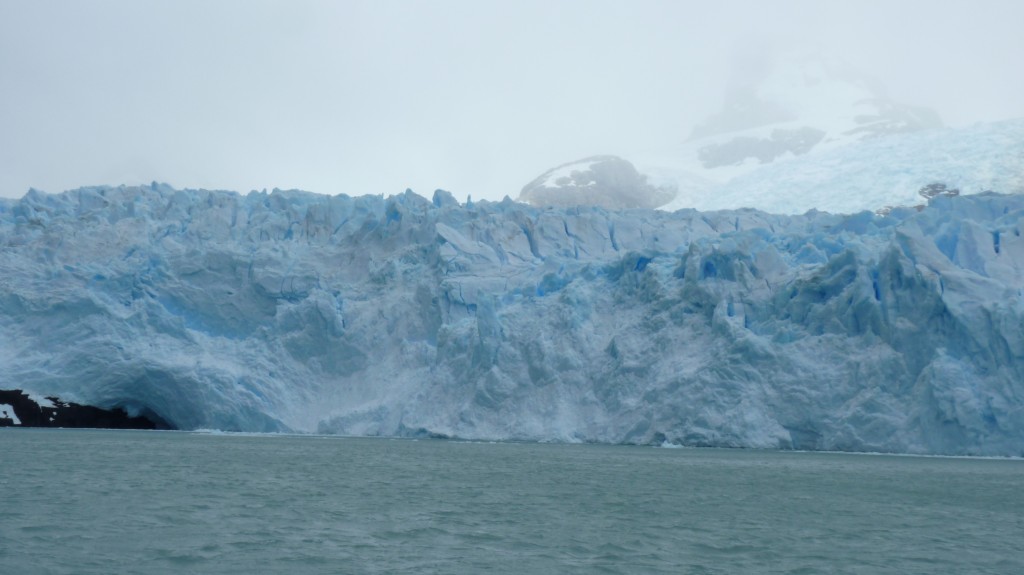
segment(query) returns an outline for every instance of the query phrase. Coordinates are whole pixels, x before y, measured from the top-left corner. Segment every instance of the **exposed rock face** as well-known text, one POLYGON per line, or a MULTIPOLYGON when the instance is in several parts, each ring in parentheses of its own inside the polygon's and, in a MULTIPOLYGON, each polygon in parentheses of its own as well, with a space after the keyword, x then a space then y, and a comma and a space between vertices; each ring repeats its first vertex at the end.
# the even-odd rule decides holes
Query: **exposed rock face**
MULTIPOLYGON (((942 196, 945 197, 955 197, 960 195, 960 190, 957 188, 952 188, 941 182, 933 182, 921 188, 917 193, 927 201, 931 201, 934 198, 942 196)), ((885 216, 890 215, 896 207, 891 205, 887 205, 875 211, 876 215, 885 216)), ((917 204, 912 207, 919 212, 926 208, 926 204, 917 204)))
POLYGON ((960 195, 960 190, 956 188, 950 187, 941 182, 933 182, 921 188, 917 193, 927 200, 940 196, 954 197, 960 195))
POLYGON ((153 413, 147 413, 132 417, 122 408, 103 409, 92 406, 66 402, 52 396, 45 398, 45 405, 41 405, 19 389, 13 390, 0 390, 0 405, 12 408, 13 413, 8 412, 4 418, 0 412, 0 426, 44 427, 61 428, 143 429, 169 429, 172 427, 153 413))
POLYGON ((699 149, 698 154, 703 166, 708 168, 740 164, 752 157, 762 163, 768 163, 785 154, 804 155, 825 137, 825 132, 811 127, 804 127, 795 129, 774 129, 767 138, 741 136, 716 144, 709 144, 699 149))
POLYGON ((596 206, 612 210, 638 208, 654 209, 669 202, 675 197, 675 189, 671 187, 657 187, 648 183, 646 176, 640 174, 630 162, 616 156, 604 155, 591 157, 561 165, 546 172, 525 186, 519 196, 519 200, 535 206, 571 207, 578 206, 596 206))

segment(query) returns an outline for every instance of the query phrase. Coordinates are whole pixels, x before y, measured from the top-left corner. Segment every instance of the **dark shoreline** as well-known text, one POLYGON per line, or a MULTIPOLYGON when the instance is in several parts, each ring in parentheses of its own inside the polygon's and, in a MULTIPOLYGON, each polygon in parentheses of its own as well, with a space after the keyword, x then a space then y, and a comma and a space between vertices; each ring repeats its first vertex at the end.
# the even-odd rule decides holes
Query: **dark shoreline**
POLYGON ((143 413, 136 416, 130 416, 123 407, 106 409, 70 402, 65 402, 54 396, 46 396, 53 406, 40 405, 20 389, 0 390, 0 404, 5 404, 13 408, 14 413, 0 413, 0 427, 55 428, 139 429, 152 430, 175 429, 157 415, 150 413, 143 413), (20 422, 15 424, 15 418, 20 422))

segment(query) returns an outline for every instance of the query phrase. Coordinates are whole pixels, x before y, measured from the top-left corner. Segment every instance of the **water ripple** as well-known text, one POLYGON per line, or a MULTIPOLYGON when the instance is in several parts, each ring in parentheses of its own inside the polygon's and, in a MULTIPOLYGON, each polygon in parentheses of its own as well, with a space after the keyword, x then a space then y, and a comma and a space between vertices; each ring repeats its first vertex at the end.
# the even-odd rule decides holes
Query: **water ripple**
POLYGON ((0 563, 5 573, 482 573, 670 573, 674 574, 801 573, 1024 573, 1024 499, 1021 495, 1024 462, 1017 461, 716 450, 673 450, 575 445, 490 444, 338 438, 236 436, 72 430, 3 430, 0 475, 0 563))

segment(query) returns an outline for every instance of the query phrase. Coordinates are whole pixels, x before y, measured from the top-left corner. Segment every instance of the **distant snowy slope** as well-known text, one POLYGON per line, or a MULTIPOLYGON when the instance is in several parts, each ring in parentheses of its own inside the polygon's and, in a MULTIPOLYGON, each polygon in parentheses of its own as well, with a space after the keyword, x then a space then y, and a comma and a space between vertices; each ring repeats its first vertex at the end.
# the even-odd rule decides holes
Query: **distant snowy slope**
POLYGON ((703 167, 710 169, 730 165, 747 158, 769 163, 775 156, 767 146, 770 142, 777 151, 800 155, 815 149, 831 147, 880 136, 942 127, 942 121, 934 111, 897 102, 889 98, 880 84, 841 60, 819 53, 784 52, 779 54, 750 55, 753 59, 739 63, 725 95, 722 109, 695 127, 689 140, 697 145, 698 155, 703 167), (765 138, 760 146, 743 147, 742 143, 753 144, 749 138, 765 138), (797 139, 783 137, 801 133, 806 137, 797 139), (745 151, 761 153, 741 154, 745 151))
POLYGON ((924 212, 899 208, 886 218, 871 214, 778 216, 751 210, 717 212, 533 208, 512 202, 461 205, 442 191, 430 201, 410 193, 394 197, 330 197, 300 192, 251 193, 183 191, 155 185, 147 188, 86 188, 54 196, 33 192, 18 201, 0 200, 0 387, 20 388, 73 401, 154 412, 177 427, 383 435, 441 434, 468 438, 649 443, 1003 455, 1024 455, 1024 196, 937 197, 924 212))
POLYGON ((705 210, 751 207, 777 213, 802 213, 812 208, 841 214, 898 205, 910 206, 921 202, 918 190, 932 182, 942 182, 966 195, 991 190, 1015 193, 1024 191, 1024 119, 977 125, 961 129, 945 128, 882 136, 797 157, 783 158, 763 165, 751 166, 722 181, 711 181, 707 170, 679 165, 675 167, 638 162, 639 168, 659 181, 677 181, 679 192, 675 201, 660 208, 668 211, 690 207, 705 210))
POLYGON ((659 208, 671 211, 686 208, 705 210, 750 207, 776 213, 801 213, 813 209, 843 214, 920 203, 917 191, 937 181, 967 194, 988 190, 1024 191, 1024 119, 953 129, 944 127, 938 115, 930 110, 897 102, 887 97, 883 86, 842 62, 820 54, 785 53, 776 55, 758 53, 741 60, 724 98, 722 109, 697 125, 688 139, 673 147, 626 155, 654 185, 675 185, 679 191, 675 199, 659 208))

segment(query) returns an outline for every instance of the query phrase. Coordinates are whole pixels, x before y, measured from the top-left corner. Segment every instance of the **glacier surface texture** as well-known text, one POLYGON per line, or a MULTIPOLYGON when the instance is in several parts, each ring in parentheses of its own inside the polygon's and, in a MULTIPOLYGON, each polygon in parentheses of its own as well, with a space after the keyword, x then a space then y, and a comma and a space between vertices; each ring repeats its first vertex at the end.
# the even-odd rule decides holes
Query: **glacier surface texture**
POLYGON ((87 188, 55 195, 30 192, 21 200, 0 200, 0 386, 101 406, 153 412, 179 428, 411 436, 435 434, 462 438, 610 442, 958 454, 1023 455, 1024 440, 1024 196, 989 194, 934 198, 922 212, 900 207, 884 217, 869 213, 783 216, 748 210, 714 212, 535 208, 509 201, 459 204, 450 194, 346 197, 292 191, 241 195, 232 192, 181 190, 155 184, 149 187, 87 188))

